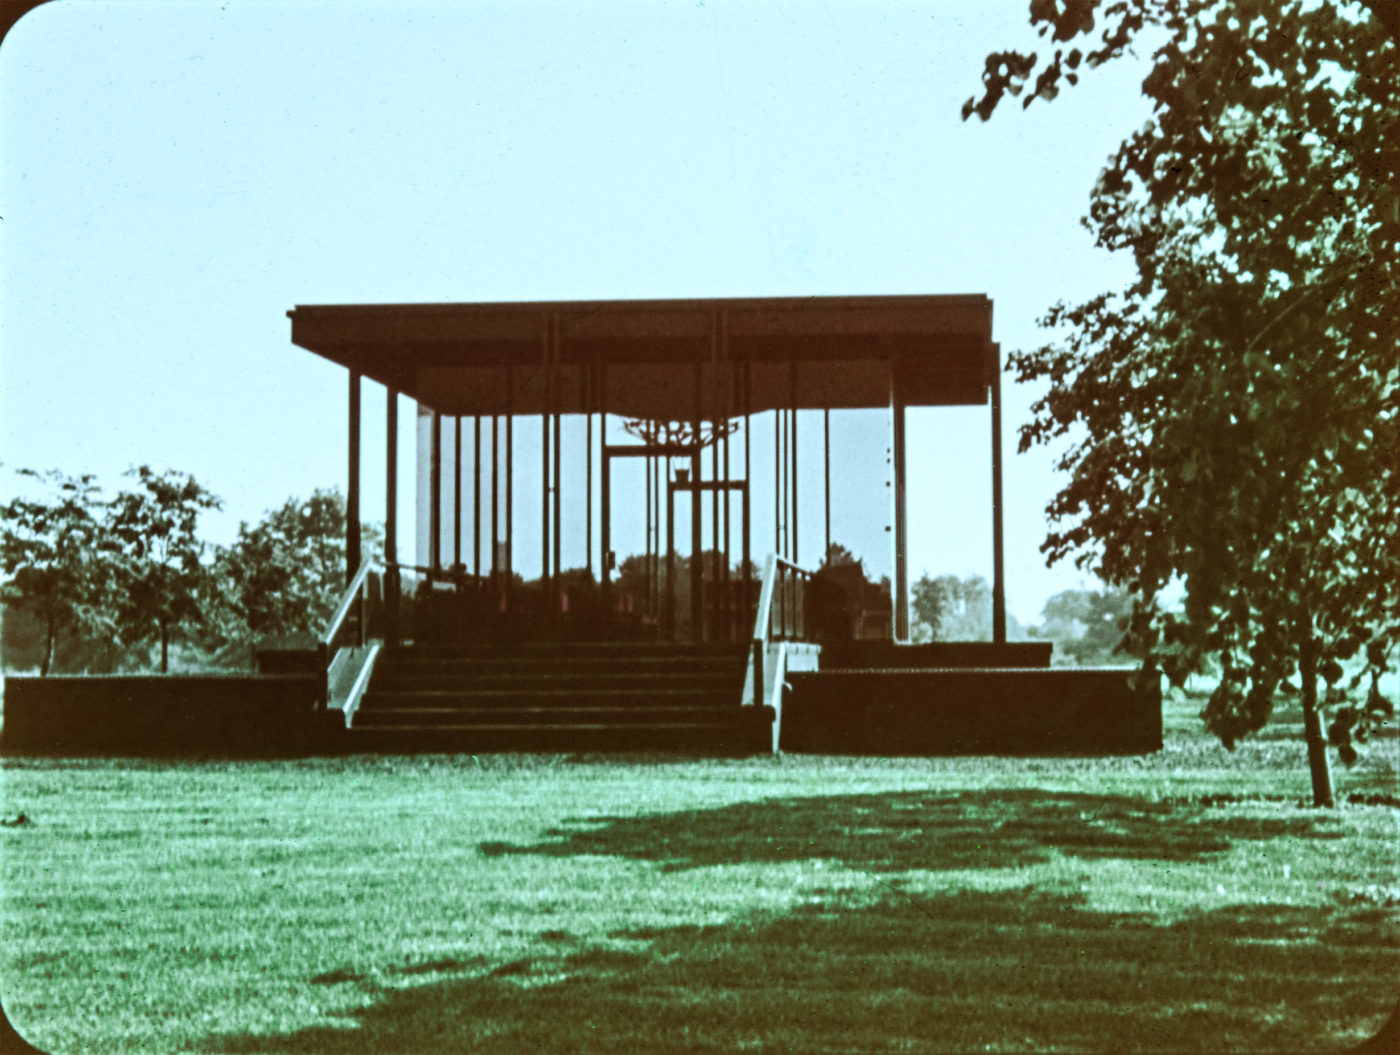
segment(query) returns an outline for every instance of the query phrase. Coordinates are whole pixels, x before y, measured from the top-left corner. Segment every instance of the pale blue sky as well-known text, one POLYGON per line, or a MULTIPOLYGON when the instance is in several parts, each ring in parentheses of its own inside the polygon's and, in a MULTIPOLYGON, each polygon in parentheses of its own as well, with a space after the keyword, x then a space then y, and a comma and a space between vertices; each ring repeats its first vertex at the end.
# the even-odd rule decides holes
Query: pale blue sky
MULTIPOLYGON (((1006 350, 1038 341, 1034 320, 1054 299, 1082 297, 1122 282, 1126 265, 1094 249, 1078 221, 1105 156, 1147 115, 1138 60, 1111 64, 1050 105, 1008 108, 987 125, 959 120, 988 51, 1028 41, 1025 0, 928 3, 756 2, 478 3, 54 2, 27 14, 0 48, 1 455, 7 470, 20 466, 96 472, 110 488, 136 462, 190 470, 228 502, 207 533, 218 540, 289 496, 345 482, 345 372, 291 345, 286 311, 298 303, 986 292, 995 302, 995 335, 1006 350)), ((910 426, 912 572, 990 573, 986 410, 918 410, 910 426)), ((1044 506, 1058 486, 1046 452, 1009 458, 1006 480, 1009 608, 1023 621, 1035 620, 1045 596, 1081 579, 1073 568, 1043 569, 1044 506)), ((878 575, 890 569, 881 420, 838 424, 851 457, 837 473, 835 531, 878 575)), ((366 385, 366 517, 382 518, 382 390, 366 385)), ((820 503, 818 448, 804 448, 804 556, 816 557, 820 503)), ((1007 384, 1007 455, 1031 396, 1007 384)))

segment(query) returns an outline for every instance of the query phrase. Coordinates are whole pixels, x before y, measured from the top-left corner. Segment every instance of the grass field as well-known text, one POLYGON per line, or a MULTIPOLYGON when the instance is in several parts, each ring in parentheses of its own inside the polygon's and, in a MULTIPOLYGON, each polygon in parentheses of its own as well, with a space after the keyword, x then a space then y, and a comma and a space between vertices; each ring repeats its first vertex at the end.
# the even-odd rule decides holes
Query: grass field
POLYGON ((1169 701, 1167 748, 1152 757, 1085 759, 846 759, 789 756, 740 760, 532 756, 367 757, 279 762, 7 761, 3 771, 1 975, 5 1008, 29 1040, 49 1052, 325 1052, 544 1051, 1337 1050, 1373 1034, 1400 993, 1397 741, 1389 738, 1337 779, 1342 807, 1312 811, 1296 715, 1229 754, 1199 731, 1199 699, 1169 701))

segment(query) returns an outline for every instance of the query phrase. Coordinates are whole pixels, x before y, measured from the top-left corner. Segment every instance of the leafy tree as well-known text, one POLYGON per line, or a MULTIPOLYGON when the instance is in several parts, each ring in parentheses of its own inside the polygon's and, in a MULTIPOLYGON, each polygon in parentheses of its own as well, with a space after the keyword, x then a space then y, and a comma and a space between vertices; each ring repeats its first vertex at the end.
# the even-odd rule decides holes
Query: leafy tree
POLYGON ((1019 380, 1049 382, 1020 445, 1068 440, 1059 464, 1071 479, 1048 508, 1054 526, 1043 548, 1052 562, 1071 553, 1107 580, 1141 595, 1131 630, 1146 667, 1179 682, 1214 655, 1223 673, 1202 717, 1227 747, 1269 721, 1276 688, 1298 672, 1314 803, 1332 804, 1327 739, 1345 760, 1391 709, 1377 685, 1400 637, 1400 356, 1400 54, 1380 0, 1365 6, 1309 0, 1032 0, 1031 21, 1058 46, 1087 41, 1101 19, 1101 45, 1056 49, 1050 58, 1008 51, 988 56, 983 96, 963 108, 986 119, 1004 95, 1035 85, 1027 101, 1051 98, 1081 70, 1120 55, 1149 25, 1160 43, 1142 90, 1155 104, 1152 119, 1123 143, 1098 179, 1085 222, 1101 247, 1132 254, 1138 278, 1123 291, 1053 308, 1044 321, 1064 339, 1010 359, 1019 380), (1356 660, 1371 688, 1363 703, 1352 703, 1342 685, 1347 660, 1356 660), (1156 600, 1173 581, 1185 587, 1184 613, 1168 613, 1156 600))
POLYGON ((1102 590, 1073 589, 1060 592, 1046 601, 1039 626, 1031 629, 1031 636, 1053 641, 1057 655, 1076 665, 1106 665, 1122 661, 1123 653, 1120 647, 1129 626, 1133 609, 1133 596, 1125 590, 1110 587, 1102 590))
POLYGON ((992 598, 990 586, 982 576, 971 576, 961 579, 954 575, 946 574, 931 578, 926 574, 912 585, 910 602, 915 620, 915 639, 923 641, 969 641, 992 640, 992 598))
MULTIPOLYGON (((239 652, 264 639, 285 639, 316 633, 328 622, 345 587, 345 498, 337 489, 318 489, 306 500, 291 498, 255 524, 241 523, 234 543, 217 551, 214 563, 214 576, 221 599, 222 620, 220 632, 224 644, 239 652)), ((362 527, 362 554, 373 554, 381 550, 381 531, 375 524, 362 527)))
POLYGON ((878 634, 888 637, 891 611, 890 585, 887 578, 877 581, 870 577, 861 559, 840 543, 831 543, 813 578, 813 589, 809 595, 810 612, 809 617, 813 629, 824 639, 862 638, 878 634))
POLYGON ((138 478, 138 489, 119 493, 110 506, 108 529, 120 549, 122 597, 119 604, 119 624, 124 637, 134 645, 155 639, 160 645, 160 672, 167 673, 170 639, 189 623, 201 623, 205 609, 200 599, 207 593, 208 573, 202 562, 205 546, 197 534, 199 513, 222 506, 221 500, 198 484, 191 475, 171 470, 159 473, 144 465, 126 474, 138 478))
POLYGON ((56 471, 21 470, 20 474, 43 482, 50 493, 40 498, 15 497, 0 509, 0 565, 7 578, 0 590, 6 609, 34 617, 43 633, 39 664, 41 676, 49 674, 57 645, 62 637, 110 637, 116 628, 113 601, 113 554, 106 543, 100 489, 92 475, 70 477, 56 471))

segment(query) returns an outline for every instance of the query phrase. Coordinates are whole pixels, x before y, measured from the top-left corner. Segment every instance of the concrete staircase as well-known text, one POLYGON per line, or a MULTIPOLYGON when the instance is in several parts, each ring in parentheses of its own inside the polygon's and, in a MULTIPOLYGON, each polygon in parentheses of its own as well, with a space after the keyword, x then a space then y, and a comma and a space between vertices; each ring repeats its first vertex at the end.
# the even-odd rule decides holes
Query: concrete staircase
POLYGON ((351 751, 540 751, 665 750, 713 753, 746 753, 769 749, 772 709, 740 705, 747 653, 733 646, 633 643, 533 644, 462 647, 438 645, 403 646, 382 653, 345 740, 351 751))

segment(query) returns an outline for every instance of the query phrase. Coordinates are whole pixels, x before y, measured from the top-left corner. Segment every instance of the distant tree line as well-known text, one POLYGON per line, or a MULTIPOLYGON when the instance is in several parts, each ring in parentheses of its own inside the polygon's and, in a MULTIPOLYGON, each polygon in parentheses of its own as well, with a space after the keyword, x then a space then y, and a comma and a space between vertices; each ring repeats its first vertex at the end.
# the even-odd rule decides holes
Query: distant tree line
MULTIPOLYGON (((110 498, 92 476, 20 470, 31 491, 0 506, 0 600, 4 604, 3 647, 6 668, 72 672, 104 672, 147 668, 248 666, 259 642, 306 635, 327 620, 343 586, 345 562, 345 500, 336 490, 318 490, 307 500, 291 499, 253 524, 242 523, 231 545, 214 545, 199 537, 200 515, 222 507, 222 500, 187 473, 140 466, 125 474, 130 484, 110 498)), ((365 552, 378 543, 379 528, 365 527, 365 552)))
MULTIPOLYGON (((1129 624, 1133 601, 1131 593, 1114 587, 1078 588, 1059 592, 1045 602, 1038 624, 1026 627, 1008 613, 1007 638, 1012 641, 1049 641, 1054 645, 1053 660, 1058 664, 1077 666, 1129 665, 1135 660, 1121 648, 1129 624)), ((981 576, 959 577, 947 574, 932 577, 926 574, 911 586, 911 606, 915 641, 990 641, 992 637, 992 596, 990 584, 981 576)))
MULTIPOLYGON (((176 667, 247 667, 256 646, 302 638, 327 622, 344 585, 346 501, 336 489, 317 490, 307 499, 291 498, 255 523, 242 523, 230 545, 214 545, 199 537, 200 515, 222 507, 222 500, 187 473, 140 466, 125 474, 130 484, 113 496, 106 496, 93 476, 22 470, 32 493, 0 505, 0 563, 4 661, 9 670, 95 672, 176 667)), ((1047 601, 1039 625, 1024 627, 1009 617, 1011 640, 1052 640, 1057 661, 1086 666, 1129 662, 1119 648, 1133 605, 1125 590, 1066 590, 1047 601)), ((913 632, 915 641, 991 640, 991 587, 983 577, 925 574, 911 586, 913 632)), ((872 579, 861 560, 844 546, 833 544, 819 568, 819 579, 839 601, 841 627, 818 628, 838 636, 889 633, 889 578, 872 579)), ((649 577, 645 557, 636 554, 622 561, 613 585, 622 608, 642 621, 664 595, 665 560, 658 560, 649 577)), ((689 626, 690 559, 677 554, 674 593, 679 633, 689 626)), ((583 568, 563 573, 575 605, 587 605, 596 593, 583 568)), ((377 525, 364 527, 363 552, 376 552, 382 535, 377 525)), ((702 556, 709 576, 723 556, 708 551, 702 556)), ((736 565, 729 574, 737 586, 744 570, 736 565)))
MULTIPOLYGON (((1007 637, 1012 641, 1042 640, 1054 643, 1054 662, 1077 666, 1129 665, 1135 660, 1122 649, 1133 607, 1133 596, 1125 590, 1104 586, 1065 590, 1046 600, 1039 623, 1026 627, 1008 613, 1007 637)), ((942 641, 992 641, 992 589, 985 577, 926 573, 910 585, 911 633, 915 643, 942 641)), ((852 605, 859 604, 867 610, 889 607, 890 585, 888 578, 874 579, 865 571, 863 562, 843 546, 832 544, 819 573, 841 584, 852 605)))

